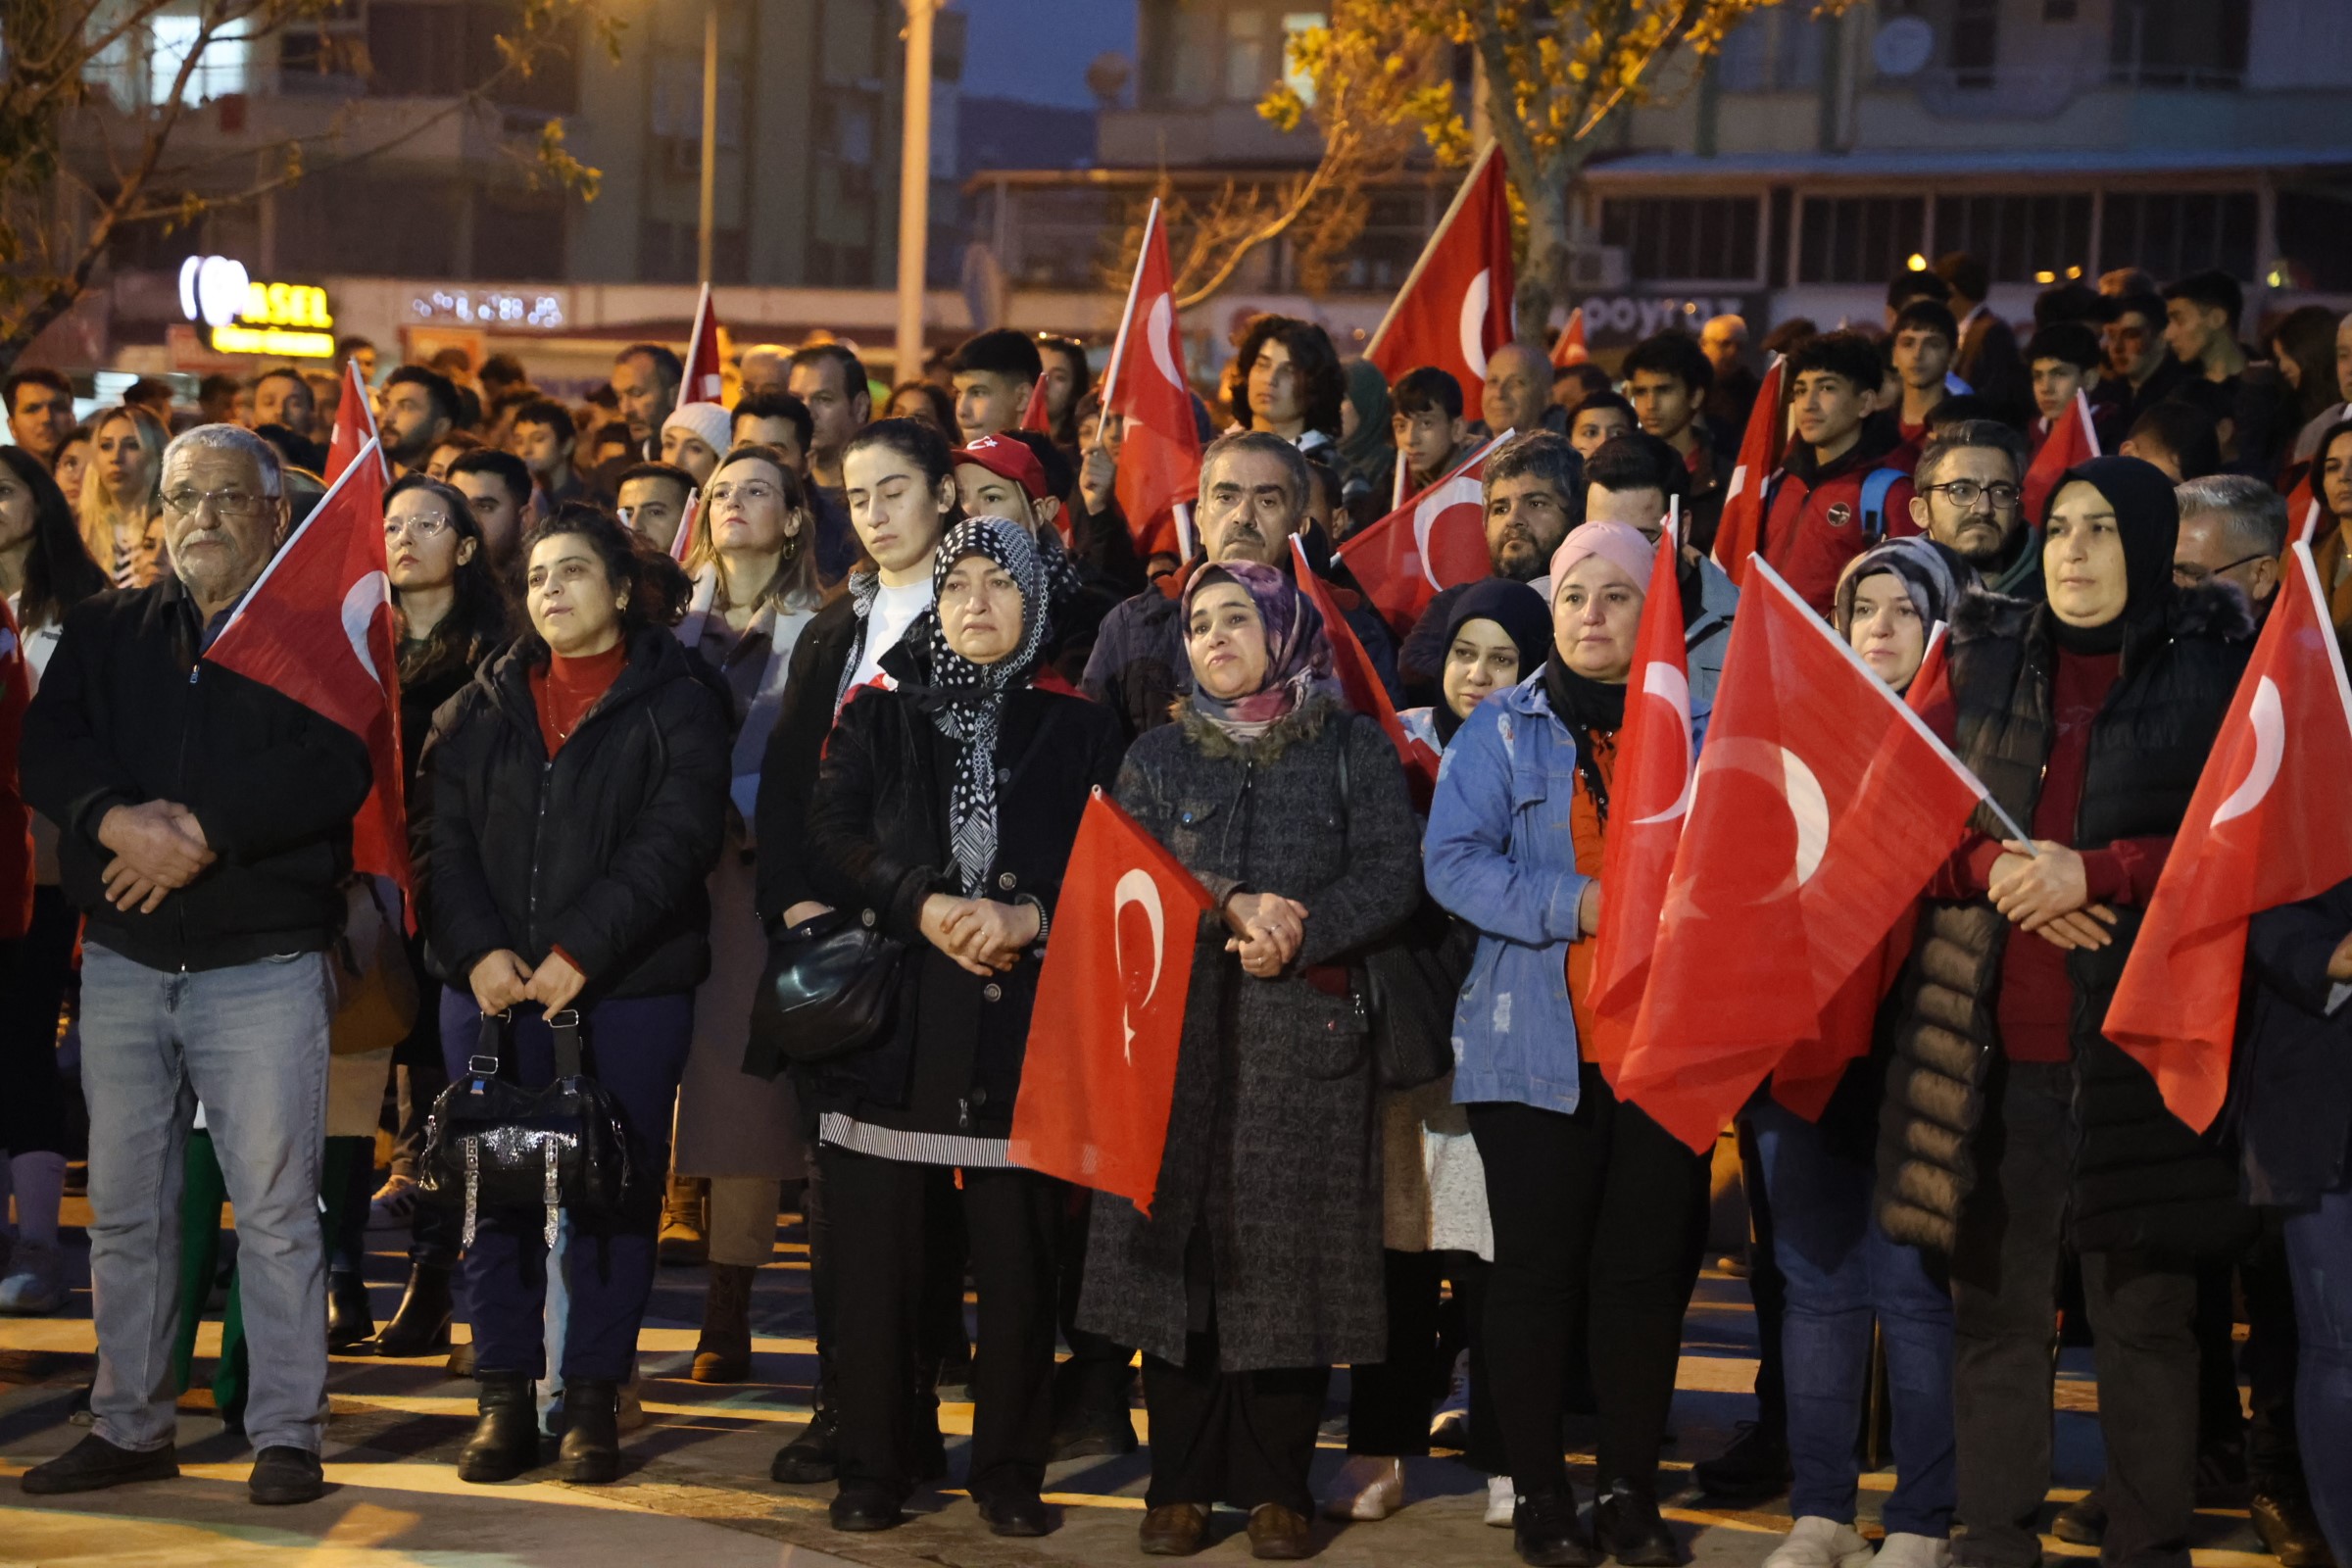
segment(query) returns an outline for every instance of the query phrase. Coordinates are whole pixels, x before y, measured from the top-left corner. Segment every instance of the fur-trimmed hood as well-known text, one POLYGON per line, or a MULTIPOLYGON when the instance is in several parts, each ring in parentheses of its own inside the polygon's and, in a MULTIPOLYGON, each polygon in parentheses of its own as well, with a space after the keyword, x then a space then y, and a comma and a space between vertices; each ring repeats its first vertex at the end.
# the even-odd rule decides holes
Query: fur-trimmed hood
POLYGON ((1341 708, 1337 700, 1322 691, 1311 692, 1292 712, 1275 721, 1265 734, 1253 741, 1239 741, 1201 712, 1188 693, 1173 700, 1169 714, 1188 741, 1207 757, 1221 760, 1245 757, 1257 763, 1271 763, 1293 745, 1313 740, 1341 708))
MULTIPOLYGON (((2228 644, 2250 641, 2258 630, 2254 612, 2242 590, 2232 583, 2216 580, 2193 588, 2173 588, 2161 623, 2164 641, 2205 641, 2228 644)), ((1980 592, 1963 596, 1953 611, 1950 632, 1955 647, 1976 640, 2048 635, 2055 616, 2044 600, 1980 592)), ((2144 656, 2149 640, 2136 637, 2127 644, 2126 665, 2144 656)))

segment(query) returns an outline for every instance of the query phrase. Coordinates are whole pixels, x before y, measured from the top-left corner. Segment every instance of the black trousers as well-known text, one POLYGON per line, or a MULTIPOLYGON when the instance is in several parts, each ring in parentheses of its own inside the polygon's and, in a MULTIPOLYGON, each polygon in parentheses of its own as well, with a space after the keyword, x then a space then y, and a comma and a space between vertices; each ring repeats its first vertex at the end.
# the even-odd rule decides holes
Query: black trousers
POLYGON ((1758 1366, 1753 1385, 1760 1428, 1775 1436, 1786 1436, 1788 1424, 1786 1378, 1782 1345, 1788 1289, 1777 1260, 1771 1204, 1752 1126, 1743 1114, 1737 1125, 1737 1147, 1740 1158, 1741 1188, 1750 1216, 1749 1290, 1755 1314, 1758 1339, 1758 1366))
POLYGON ((1272 1501, 1311 1519, 1315 1502, 1307 1485, 1330 1376, 1328 1366, 1226 1372, 1219 1367, 1219 1342, 1213 1320, 1207 1331, 1188 1336, 1185 1362, 1179 1366, 1148 1352, 1143 1356, 1143 1383, 1150 1429, 1151 1478, 1146 1497, 1148 1508, 1188 1501, 1207 1506, 1221 1500, 1246 1511, 1272 1501))
POLYGON ((1486 1175, 1495 1251, 1486 1298, 1486 1361, 1501 1371, 1493 1389, 1510 1474, 1522 1495, 1568 1485, 1558 1427, 1569 1332, 1584 1338, 1600 1424, 1597 1458, 1600 1484, 1651 1494, 1676 1381, 1683 1320, 1697 1275, 1705 1236, 1710 1166, 1635 1105, 1618 1103, 1596 1069, 1588 1064, 1582 1074, 1579 1108, 1570 1115, 1510 1102, 1477 1102, 1466 1107, 1486 1175))
MULTIPOLYGON (((1954 1389, 1958 1512, 1966 1531, 1954 1543, 1955 1561, 1967 1568, 2028 1568, 2042 1557, 2035 1523, 2051 1478, 2054 1321, 2071 1182, 2073 1067, 2065 1062, 1996 1064, 1977 1152, 1980 1180, 1962 1214, 1951 1269, 1955 1307, 1954 1389)), ((2117 1254, 2088 1253, 2081 1257, 2082 1289, 2092 1335, 2107 1469, 2103 1493, 2109 1515, 2100 1560, 2114 1568, 2186 1568, 2197 1440, 2199 1356, 2192 1327, 2197 1298, 2196 1274, 2117 1254)))
POLYGON ((873 1483, 903 1494, 913 1487, 914 1412, 932 1398, 924 1383, 927 1238, 936 1233, 929 1210, 942 1200, 961 1200, 978 1296, 978 1346, 974 1360, 974 1419, 967 1485, 975 1499, 1039 1492, 1051 1445, 1056 1237, 1062 1196, 1060 1183, 1027 1170, 965 1170, 961 1193, 941 1184, 941 1168, 859 1154, 827 1145, 818 1150, 828 1226, 832 1228, 833 1404, 840 1425, 840 1482, 873 1483))
POLYGON ((1452 1304, 1460 1310, 1470 1361, 1469 1462, 1475 1467, 1501 1474, 1505 1463, 1487 1367, 1482 1320, 1489 1265, 1469 1251, 1390 1251, 1383 1252, 1389 1340, 1385 1361, 1349 1368, 1348 1452, 1381 1456, 1417 1456, 1429 1453, 1431 1409, 1448 1387, 1454 1341, 1446 1331, 1442 1287, 1452 1284, 1452 1304))
POLYGON ((1083 1286, 1083 1269, 1091 1212, 1091 1193, 1073 1187, 1062 1219, 1062 1243, 1059 1287, 1059 1326, 1071 1355, 1056 1370, 1057 1426, 1124 1422, 1132 1426, 1129 1410, 1134 1383, 1135 1350, 1077 1325, 1076 1316, 1083 1286))
POLYGON ((31 919, 24 937, 0 945, 0 1154, 64 1153, 68 1127, 68 1093, 59 1073, 57 1054, 58 1020, 73 967, 73 952, 80 920, 58 885, 35 887, 31 919))

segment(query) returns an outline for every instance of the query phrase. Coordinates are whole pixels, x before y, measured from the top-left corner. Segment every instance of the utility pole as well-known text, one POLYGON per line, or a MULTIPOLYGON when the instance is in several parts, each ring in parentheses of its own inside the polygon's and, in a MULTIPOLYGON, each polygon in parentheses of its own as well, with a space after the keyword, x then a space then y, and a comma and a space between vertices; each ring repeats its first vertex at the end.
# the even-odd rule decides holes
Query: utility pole
POLYGON ((703 63, 698 252, 698 281, 706 283, 712 281, 715 209, 715 167, 717 150, 718 48, 719 28, 718 0, 706 0, 703 63))
POLYGON ((907 16, 906 68, 902 119, 902 157, 898 249, 899 262, 895 381, 917 377, 922 370, 926 284, 930 115, 933 57, 933 18, 939 0, 906 0, 907 16))

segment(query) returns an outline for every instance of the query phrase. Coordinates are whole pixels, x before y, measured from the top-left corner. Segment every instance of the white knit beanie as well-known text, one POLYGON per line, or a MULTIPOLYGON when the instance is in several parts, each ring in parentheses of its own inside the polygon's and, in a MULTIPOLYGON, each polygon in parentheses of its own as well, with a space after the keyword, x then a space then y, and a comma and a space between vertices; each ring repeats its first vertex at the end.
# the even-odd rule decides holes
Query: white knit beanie
POLYGON ((730 416, 723 406, 714 402, 693 402, 678 405, 663 422, 663 432, 672 426, 680 426, 703 441, 714 455, 722 455, 729 449, 730 416))

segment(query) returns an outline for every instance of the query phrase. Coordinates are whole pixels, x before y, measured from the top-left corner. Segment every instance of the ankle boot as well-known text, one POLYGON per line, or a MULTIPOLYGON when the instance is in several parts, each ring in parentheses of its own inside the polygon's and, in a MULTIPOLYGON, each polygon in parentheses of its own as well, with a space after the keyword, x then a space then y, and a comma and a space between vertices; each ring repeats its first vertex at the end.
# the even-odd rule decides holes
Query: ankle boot
POLYGON ((618 1386, 613 1380, 572 1379, 566 1382, 564 1397, 566 1424, 560 1450, 559 1476, 564 1481, 586 1484, 609 1483, 617 1477, 619 1469, 618 1434, 616 1421, 618 1386))
POLYGON ((539 1434, 532 1380, 518 1372, 486 1371, 479 1374, 479 1424, 459 1457, 459 1479, 471 1483, 491 1483, 509 1480, 538 1465, 539 1434))
POLYGON ((365 1279, 358 1272, 338 1269, 330 1271, 328 1282, 328 1318, 327 1343, 330 1350, 337 1351, 349 1349, 368 1340, 375 1331, 365 1279))
POLYGON ((445 1266, 419 1263, 413 1265, 411 1276, 393 1318, 376 1336, 375 1354, 386 1359, 419 1357, 449 1349, 453 1309, 450 1269, 445 1266))
POLYGON ((657 1259, 662 1266, 695 1266, 708 1261, 707 1180, 671 1174, 667 1179, 662 1216, 657 1242, 657 1259))
POLYGON ((811 1405, 811 1418, 802 1434, 778 1450, 771 1463, 771 1479, 783 1485, 828 1485, 836 1480, 839 1450, 838 1418, 829 1394, 835 1382, 826 1341, 820 1338, 818 1348, 819 1375, 811 1405))
POLYGON ((706 1313, 690 1373, 691 1381, 709 1384, 739 1384, 750 1379, 752 1347, 749 1314, 751 1292, 756 1269, 749 1265, 712 1264, 706 1301, 706 1313))

